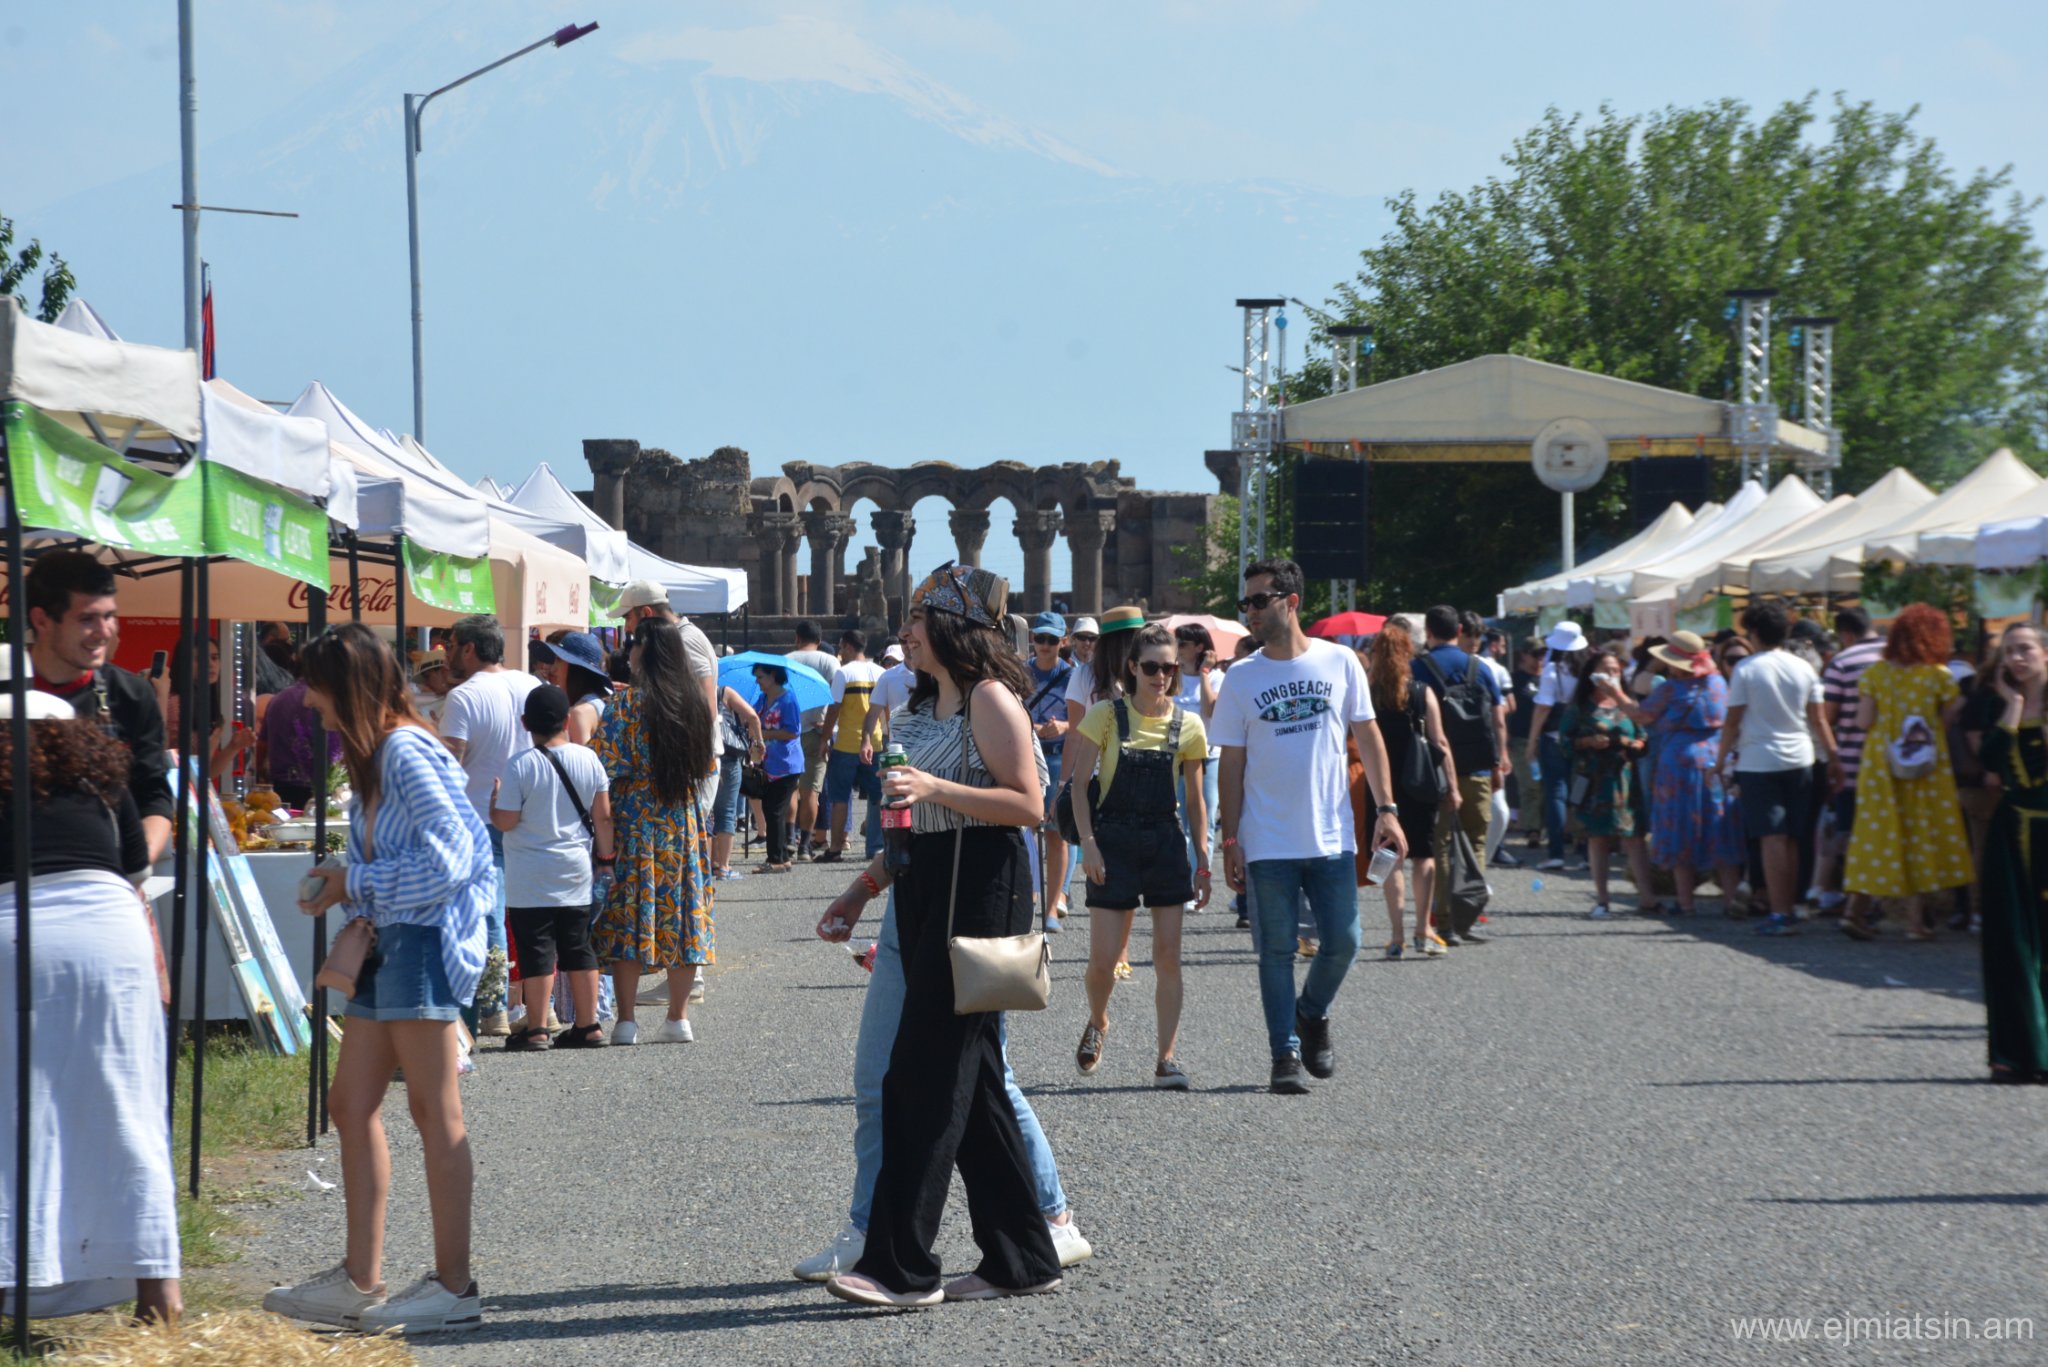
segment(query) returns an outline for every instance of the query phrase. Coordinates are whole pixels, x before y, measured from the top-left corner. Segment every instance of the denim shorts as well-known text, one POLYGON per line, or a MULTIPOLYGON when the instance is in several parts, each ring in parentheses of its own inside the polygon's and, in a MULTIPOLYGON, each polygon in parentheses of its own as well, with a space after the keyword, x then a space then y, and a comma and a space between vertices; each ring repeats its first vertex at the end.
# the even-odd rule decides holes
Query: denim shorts
POLYGON ((741 799, 741 778, 746 756, 736 751, 722 754, 712 813, 712 835, 736 833, 741 799))
POLYGON ((376 944, 364 964, 354 995, 347 1000, 344 1015, 382 1021, 419 1020, 453 1021, 459 1019, 464 1005, 452 992, 443 963, 441 931, 435 927, 401 924, 379 928, 376 944))

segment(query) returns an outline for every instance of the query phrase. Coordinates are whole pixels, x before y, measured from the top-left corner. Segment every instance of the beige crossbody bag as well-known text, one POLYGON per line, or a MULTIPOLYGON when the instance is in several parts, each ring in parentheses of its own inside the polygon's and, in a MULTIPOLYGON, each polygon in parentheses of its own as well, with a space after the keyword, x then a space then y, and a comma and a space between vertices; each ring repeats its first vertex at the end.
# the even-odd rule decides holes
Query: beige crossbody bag
MULTIPOLYGON (((959 874, 964 842, 964 827, 956 828, 955 854, 948 903, 948 944, 957 1015, 999 1011, 1035 1011, 1045 1009, 1050 999, 1049 948, 1041 928, 1016 936, 964 937, 955 934, 959 874)), ((968 783, 968 741, 971 724, 966 697, 962 699, 962 784, 968 783)))

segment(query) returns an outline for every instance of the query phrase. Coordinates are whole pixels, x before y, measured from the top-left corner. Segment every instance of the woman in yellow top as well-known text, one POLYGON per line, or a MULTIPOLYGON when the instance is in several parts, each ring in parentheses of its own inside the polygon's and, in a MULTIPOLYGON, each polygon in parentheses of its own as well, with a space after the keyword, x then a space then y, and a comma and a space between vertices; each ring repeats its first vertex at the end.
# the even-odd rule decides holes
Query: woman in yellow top
POLYGON ((1090 960, 1085 978, 1090 1012, 1075 1058, 1082 1074, 1093 1074, 1101 1060, 1118 955, 1140 902, 1153 912, 1158 1032, 1154 1085, 1164 1089, 1187 1090, 1189 1078, 1174 1057, 1182 1005, 1181 947, 1183 907, 1206 905, 1210 891, 1208 820, 1201 786, 1208 741, 1200 716, 1176 705, 1179 665, 1174 636, 1164 626, 1131 623, 1135 637, 1121 681, 1123 696, 1094 704, 1068 738, 1063 769, 1074 780, 1074 815, 1087 882, 1085 904, 1091 909, 1090 960), (1188 826, 1182 827, 1176 793, 1176 769, 1186 778, 1188 826), (1099 797, 1092 805, 1087 796, 1089 775, 1099 775, 1099 797), (1187 830, 1197 832, 1191 877, 1187 830))
MULTIPOLYGON (((1952 630, 1945 612, 1917 603, 1903 610, 1888 634, 1882 659, 1872 663, 1860 679, 1857 723, 1866 737, 1844 884, 1851 893, 1908 899, 1907 938, 1920 941, 1935 938, 1924 904, 1924 894, 1968 885, 1972 880, 1970 852, 1961 817, 1947 742, 1948 727, 1962 707, 1958 688, 1945 663, 1951 654, 1952 630)), ((1851 934, 1869 933, 1844 921, 1851 934)))

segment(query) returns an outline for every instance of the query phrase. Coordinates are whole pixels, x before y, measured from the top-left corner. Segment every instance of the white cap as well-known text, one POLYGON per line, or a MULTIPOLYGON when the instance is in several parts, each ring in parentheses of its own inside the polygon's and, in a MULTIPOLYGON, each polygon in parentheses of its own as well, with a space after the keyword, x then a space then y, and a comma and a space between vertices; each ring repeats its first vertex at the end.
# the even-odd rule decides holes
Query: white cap
POLYGON ((668 608, 670 604, 668 591, 656 581, 642 579, 627 585, 621 594, 615 609, 621 614, 637 608, 652 607, 668 608))
MULTIPOLYGON (((29 720, 71 720, 77 715, 71 703, 48 692, 30 689, 26 696, 26 709, 29 720)), ((12 651, 0 644, 0 720, 12 720, 14 714, 11 690, 5 686, 12 680, 12 651)))
POLYGON ((1080 616, 1073 621, 1069 635, 1100 635, 1100 626, 1093 616, 1080 616))
POLYGON ((902 663, 905 658, 904 650, 900 643, 891 643, 884 648, 881 658, 886 663, 902 663))

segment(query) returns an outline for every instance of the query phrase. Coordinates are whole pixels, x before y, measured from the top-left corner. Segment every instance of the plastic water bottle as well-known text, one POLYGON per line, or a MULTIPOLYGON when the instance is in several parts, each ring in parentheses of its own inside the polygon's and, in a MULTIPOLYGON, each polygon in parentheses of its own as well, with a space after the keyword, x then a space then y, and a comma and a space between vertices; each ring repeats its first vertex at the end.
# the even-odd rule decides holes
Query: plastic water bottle
POLYGON ((593 860, 592 869, 592 901, 594 909, 601 911, 615 880, 615 863, 600 863, 593 860))
POLYGON ((1538 760, 1532 759, 1529 763, 1531 781, 1537 783, 1542 782, 1541 766, 1538 760))

